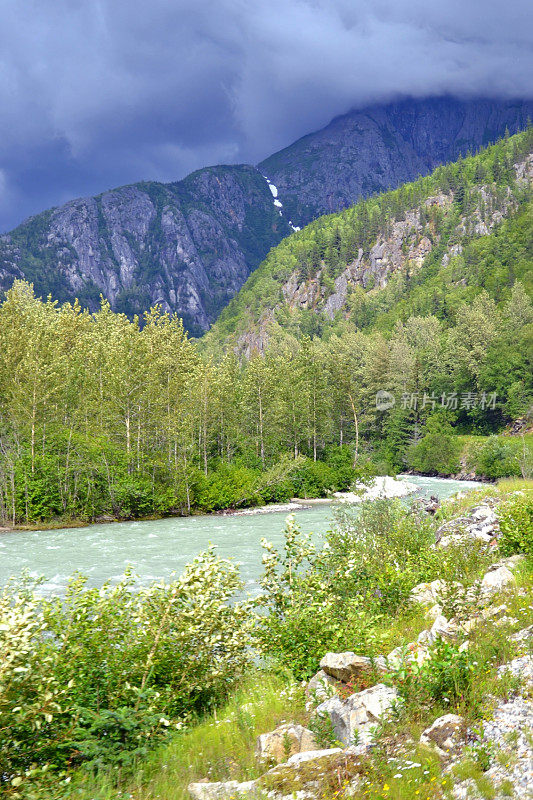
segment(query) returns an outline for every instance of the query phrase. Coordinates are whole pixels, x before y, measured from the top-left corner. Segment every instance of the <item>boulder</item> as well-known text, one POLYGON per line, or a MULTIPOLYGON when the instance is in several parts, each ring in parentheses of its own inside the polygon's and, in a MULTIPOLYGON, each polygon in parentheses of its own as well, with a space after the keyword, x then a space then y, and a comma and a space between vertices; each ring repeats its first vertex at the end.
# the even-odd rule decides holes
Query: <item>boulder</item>
POLYGON ((420 740, 420 744, 430 747, 436 751, 440 757, 444 758, 456 754, 464 743, 465 737, 466 725, 465 721, 462 717, 455 714, 447 714, 435 720, 433 724, 422 733, 420 740))
POLYGON ((331 721, 335 735, 340 742, 347 746, 356 743, 368 744, 372 738, 372 729, 399 698, 396 690, 381 684, 377 685, 350 696, 346 700, 342 700, 338 697, 331 698, 316 708, 316 715, 328 716, 331 721))
POLYGON ((503 616, 507 613, 508 607, 504 604, 497 606, 490 606, 482 610, 480 614, 481 618, 486 619, 491 619, 491 620, 499 618, 503 616))
POLYGON ((427 606, 432 606, 437 603, 446 590, 446 585, 444 581, 440 580, 436 580, 429 583, 421 583, 414 587, 410 594, 410 602, 417 603, 427 606))
POLYGON ((338 747, 298 754, 291 757, 287 763, 275 766, 255 782, 256 789, 261 791, 260 797, 266 797, 272 800, 315 800, 320 797, 331 796, 327 791, 329 782, 331 776, 342 773, 351 786, 356 786, 359 780, 360 766, 360 761, 358 757, 347 750, 338 747))
POLYGON ((438 617, 442 615, 442 607, 437 603, 427 610, 424 616, 428 620, 434 620, 438 617))
POLYGON ((349 650, 348 652, 338 653, 328 652, 322 659, 320 663, 320 668, 327 674, 332 677, 345 683, 362 674, 371 671, 372 667, 372 662, 370 658, 363 656, 359 656, 349 650))
POLYGON ((398 669, 403 663, 415 662, 420 666, 429 656, 429 652, 428 647, 431 642, 429 640, 430 631, 423 631, 419 636, 419 641, 410 643, 404 646, 400 646, 391 651, 386 658, 387 663, 391 669, 398 669))
POLYGON ((496 593, 508 587, 516 585, 516 580, 512 572, 505 566, 498 567, 496 564, 496 568, 491 568, 484 576, 481 583, 482 589, 489 593, 496 593))
POLYGON ((323 670, 319 670, 309 681, 306 688, 306 693, 308 697, 315 699, 321 702, 327 699, 337 692, 340 682, 327 673, 323 670))
MULTIPOLYGON (((448 621, 443 615, 439 615, 435 620, 427 636, 423 642, 429 644, 433 644, 438 638, 453 639, 457 637, 459 630, 456 624, 448 621)), ((424 632, 418 637, 420 642, 420 637, 424 632)))
POLYGON ((474 507, 471 511, 471 515, 473 519, 477 522, 482 522, 485 524, 498 524, 498 519, 494 511, 490 506, 486 505, 479 505, 481 506, 474 507))
POLYGON ((451 544, 470 539, 476 539, 488 544, 497 537, 499 530, 499 524, 495 513, 487 504, 472 509, 469 515, 460 516, 449 521, 440 526, 436 533, 436 541, 442 547, 446 547, 451 544))
POLYGON ((343 753, 343 748, 331 748, 327 749, 313 750, 310 751, 298 753, 290 757, 287 762, 287 766, 292 767, 298 767, 303 763, 319 761, 323 759, 330 759, 332 756, 343 753))
POLYGON ((532 625, 515 633, 510 636, 510 640, 516 643, 521 644, 527 644, 533 637, 533 625, 532 625))
POLYGON ((279 763, 286 761, 289 756, 308 751, 315 751, 317 746, 313 733, 299 724, 289 724, 281 725, 273 731, 262 734, 257 738, 256 747, 256 755, 261 760, 279 763))
POLYGON ((190 783, 187 788, 190 795, 194 800, 230 800, 230 798, 243 797, 252 797, 255 789, 255 781, 240 782, 234 781, 229 781, 225 782, 200 782, 190 783))

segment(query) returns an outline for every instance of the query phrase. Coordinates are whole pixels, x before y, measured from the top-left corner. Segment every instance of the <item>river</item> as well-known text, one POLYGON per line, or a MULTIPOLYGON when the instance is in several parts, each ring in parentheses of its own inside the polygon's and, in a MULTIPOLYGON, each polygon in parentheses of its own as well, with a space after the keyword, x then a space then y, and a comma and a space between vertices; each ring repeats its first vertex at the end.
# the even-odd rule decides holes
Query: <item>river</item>
MULTIPOLYGON (((8 532, 0 535, 0 586, 26 569, 33 576, 46 576, 43 591, 50 594, 63 593, 68 577, 78 570, 88 576, 90 586, 99 586, 107 580, 117 581, 130 564, 143 584, 162 578, 169 578, 173 572, 178 572, 210 543, 215 544, 219 555, 233 558, 239 563, 242 577, 248 587, 252 589, 261 571, 261 538, 265 537, 276 545, 282 545, 286 511, 251 515, 212 515, 189 517, 175 517, 151 521, 142 521, 91 525, 83 528, 65 528, 53 530, 8 532)), ((295 512, 295 517, 302 530, 311 531, 320 539, 333 524, 335 504, 315 506, 295 512)), ((443 500, 459 490, 469 490, 480 485, 470 482, 408 476, 408 480, 419 487, 417 494, 409 497, 436 495, 443 500)))

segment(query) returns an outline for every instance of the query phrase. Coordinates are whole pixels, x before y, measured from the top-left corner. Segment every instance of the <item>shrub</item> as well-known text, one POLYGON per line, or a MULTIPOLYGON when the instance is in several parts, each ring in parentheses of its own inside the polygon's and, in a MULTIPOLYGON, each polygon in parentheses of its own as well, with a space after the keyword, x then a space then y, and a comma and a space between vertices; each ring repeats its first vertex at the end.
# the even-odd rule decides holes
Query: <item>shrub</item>
POLYGON ((431 656, 422 666, 418 676, 420 684, 433 700, 454 706, 461 702, 467 701, 472 687, 472 676, 474 672, 474 667, 471 656, 467 650, 461 652, 457 646, 438 638, 431 651, 431 656))
POLYGON ((435 414, 428 418, 426 425, 426 433, 418 443, 411 446, 407 452, 407 461, 410 467, 419 472, 426 473, 453 474, 459 470, 459 443, 454 435, 451 425, 439 415, 435 414))
POLYGON ((500 528, 501 532, 498 542, 500 551, 506 556, 517 554, 524 554, 533 558, 533 491, 517 496, 503 506, 499 513, 500 528))
POLYGON ((474 468, 477 474, 490 478, 497 478, 511 476, 518 476, 521 474, 518 456, 519 442, 515 441, 505 441, 500 437, 496 435, 491 435, 471 456, 474 468))
POLYGON ((337 480, 337 474, 335 469, 331 466, 323 462, 306 459, 302 467, 295 472, 293 479, 293 483, 295 495, 299 497, 320 497, 325 496, 336 488, 337 480))
POLYGON ((3 656, 0 668, 0 751, 2 766, 1 783, 21 780, 28 769, 48 765, 57 768, 79 764, 127 766, 183 720, 223 698, 249 663, 251 617, 249 603, 232 602, 234 593, 242 588, 235 565, 216 557, 212 548, 195 559, 175 581, 140 588, 130 573, 115 586, 107 584, 100 589, 87 589, 85 577, 75 576, 70 582, 65 599, 41 599, 33 592, 10 585, 0 596, 0 646, 3 656))
POLYGON ((383 614, 396 612, 402 608, 413 586, 420 581, 433 576, 437 567, 437 556, 430 546, 434 540, 434 524, 428 517, 420 518, 412 514, 397 501, 379 500, 364 504, 355 512, 346 512, 340 515, 336 529, 328 534, 325 547, 318 552, 309 537, 301 533, 291 516, 287 522, 284 551, 279 552, 264 540, 262 595, 257 602, 267 613, 258 623, 258 639, 263 653, 291 670, 297 679, 308 677, 315 672, 322 657, 327 650, 353 650, 372 655, 376 652, 380 641, 376 632, 383 614))
POLYGON ((434 542, 435 523, 427 516, 420 516, 407 508, 398 500, 379 499, 362 503, 359 508, 338 511, 337 526, 327 537, 327 547, 318 566, 325 580, 329 578, 339 598, 359 596, 374 604, 381 612, 394 613, 406 600, 413 586, 434 574, 438 561, 435 551, 430 547, 434 542))

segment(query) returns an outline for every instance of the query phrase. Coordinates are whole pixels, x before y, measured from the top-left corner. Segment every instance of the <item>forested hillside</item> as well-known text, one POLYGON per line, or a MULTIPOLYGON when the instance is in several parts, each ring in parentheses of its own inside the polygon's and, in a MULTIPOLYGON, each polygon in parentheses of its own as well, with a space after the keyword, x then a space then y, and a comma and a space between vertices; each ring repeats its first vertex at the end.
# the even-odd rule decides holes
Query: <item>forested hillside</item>
POLYGON ((312 224, 273 251, 201 346, 188 340, 180 320, 154 308, 141 322, 113 312, 105 301, 96 314, 73 304, 37 300, 27 282, 17 282, 0 307, 0 517, 6 523, 207 511, 303 496, 321 496, 334 489, 346 489, 361 471, 384 472, 409 466, 424 472, 454 473, 460 469, 460 433, 485 435, 471 451, 472 464, 461 465, 487 476, 530 474, 532 467, 526 439, 494 436, 509 422, 527 413, 532 404, 531 204, 530 171, 531 130, 407 186, 312 224))
POLYGON ((519 279, 531 291, 531 194, 533 167, 531 156, 533 136, 531 127, 525 133, 505 139, 475 156, 461 159, 395 191, 376 196, 340 213, 324 216, 287 238, 271 253, 221 315, 205 340, 212 346, 234 347, 247 353, 263 348, 274 323, 296 334, 317 335, 353 328, 391 330, 397 320, 404 321, 412 314, 434 314, 445 326, 453 322, 459 304, 472 300, 484 288, 496 303, 508 297, 511 286, 519 279))
POLYGON ((444 164, 501 138, 507 128, 513 134, 525 128, 533 110, 531 102, 503 102, 490 99, 464 100, 446 96, 427 98, 423 100, 404 99, 357 110, 336 118, 323 129, 300 139, 293 144, 263 161, 258 167, 278 186, 286 210, 297 225, 307 224, 320 215, 340 210, 374 193, 394 188, 421 175, 427 175, 440 164, 444 164))

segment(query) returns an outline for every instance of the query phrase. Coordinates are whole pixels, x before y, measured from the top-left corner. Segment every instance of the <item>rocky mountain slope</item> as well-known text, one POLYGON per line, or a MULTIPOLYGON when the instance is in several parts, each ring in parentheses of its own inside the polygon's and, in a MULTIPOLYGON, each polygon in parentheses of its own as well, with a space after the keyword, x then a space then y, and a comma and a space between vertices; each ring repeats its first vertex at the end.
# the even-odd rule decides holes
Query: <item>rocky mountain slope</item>
POLYGON ((63 300, 77 296, 82 304, 94 309, 98 307, 100 292, 108 299, 114 309, 129 313, 140 313, 159 302, 166 310, 178 311, 190 332, 201 333, 238 290, 269 249, 291 231, 273 202, 272 193, 264 179, 252 166, 205 168, 176 183, 164 184, 149 182, 123 187, 92 198, 76 200, 30 219, 10 234, 0 238, 0 285, 6 289, 17 276, 34 282, 37 292, 63 300))
POLYGON ((225 310, 205 340, 247 354, 264 349, 270 332, 278 325, 286 330, 319 333, 326 326, 337 326, 344 321, 361 328, 370 326, 389 312, 402 316, 402 307, 414 312, 445 316, 453 295, 484 287, 494 295, 493 269, 499 259, 500 281, 521 280, 530 268, 530 256, 521 257, 511 241, 517 239, 526 250, 531 237, 532 137, 530 131, 503 141, 475 156, 438 169, 432 175, 337 214, 322 217, 298 233, 293 234, 272 251, 225 310), (497 250, 489 271, 474 267, 483 254, 469 252, 482 239, 497 250), (514 267, 508 265, 502 249, 507 243, 514 252, 514 267), (500 232, 500 226, 508 217, 509 225, 500 232))
POLYGON ((490 100, 467 101, 442 97, 423 100, 407 100, 351 112, 335 119, 324 129, 306 136, 262 162, 259 167, 276 185, 290 218, 301 226, 322 214, 338 211, 374 193, 396 187, 421 175, 426 175, 438 166, 495 141, 503 135, 506 127, 511 134, 525 128, 533 107, 532 103, 502 103, 490 100))
POLYGON ((222 166, 203 169, 176 183, 145 182, 112 190, 96 197, 75 200, 31 218, 10 233, 0 237, 0 289, 8 288, 15 277, 33 280, 37 293, 65 300, 76 296, 93 310, 98 306, 100 292, 109 299, 113 308, 130 314, 141 313, 156 302, 182 316, 186 326, 194 335, 205 331, 270 250, 291 232, 322 213, 350 205, 362 197, 425 174, 436 165, 502 136, 506 128, 512 133, 526 125, 533 103, 482 100, 460 101, 444 98, 397 103, 347 114, 256 166, 222 166))

